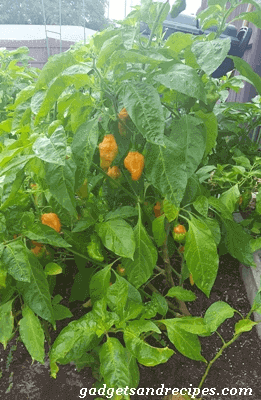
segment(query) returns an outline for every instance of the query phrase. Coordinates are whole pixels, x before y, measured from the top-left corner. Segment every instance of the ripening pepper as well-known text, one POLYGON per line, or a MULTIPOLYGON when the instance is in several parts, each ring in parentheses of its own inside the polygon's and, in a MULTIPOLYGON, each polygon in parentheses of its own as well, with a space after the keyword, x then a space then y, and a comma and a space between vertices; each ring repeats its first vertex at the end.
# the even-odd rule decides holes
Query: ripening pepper
POLYGON ((175 226, 173 230, 173 237, 176 242, 180 243, 184 241, 186 236, 186 228, 182 225, 179 224, 175 226))
MULTIPOLYGON (((122 122, 126 123, 126 119, 129 117, 126 108, 123 108, 118 115, 119 118, 122 122)), ((124 135, 126 133, 126 129, 122 123, 120 122, 118 122, 118 128, 121 135, 124 135)))
POLYGON ((91 241, 87 246, 87 250, 90 257, 97 261, 102 262, 104 261, 104 258, 102 254, 102 250, 100 240, 95 234, 92 234, 91 237, 91 241))
POLYGON ((122 119, 127 119, 128 117, 128 113, 126 109, 127 108, 123 108, 118 115, 119 118, 122 119))
POLYGON ((109 167, 108 170, 107 175, 114 179, 116 179, 120 177, 121 176, 121 172, 119 168, 116 166, 112 166, 114 167, 109 167))
POLYGON ((194 284, 194 282, 192 274, 190 272, 189 278, 191 286, 195 285, 194 284))
POLYGON ((122 265, 120 263, 117 267, 117 269, 116 269, 119 275, 121 276, 125 276, 126 275, 126 271, 124 267, 120 266, 122 265))
POLYGON ((76 192, 78 196, 82 199, 87 198, 88 196, 88 183, 87 179, 85 179, 81 187, 79 188, 77 192, 76 192))
POLYGON ((35 241, 32 241, 32 243, 34 246, 31 250, 31 252, 35 254, 37 256, 43 255, 42 254, 45 250, 43 246, 44 245, 35 241))
POLYGON ((155 206, 153 208, 156 219, 157 218, 160 216, 161 216, 161 203, 159 202, 157 202, 155 206))
POLYGON ((106 169, 108 169, 113 161, 116 157, 118 152, 118 148, 114 135, 110 134, 106 135, 105 135, 103 140, 99 145, 100 158, 100 162, 101 168, 106 169))
POLYGON ((144 156, 140 153, 136 151, 130 151, 124 160, 124 165, 127 170, 131 173, 131 178, 136 181, 139 180, 142 174, 144 167, 144 156))
POLYGON ((46 213, 41 216, 41 220, 42 224, 47 225, 52 228, 58 232, 62 231, 61 230, 61 225, 59 217, 54 213, 46 213))
POLYGON ((180 254, 184 253, 185 249, 185 247, 184 246, 180 246, 178 249, 178 251, 180 254))

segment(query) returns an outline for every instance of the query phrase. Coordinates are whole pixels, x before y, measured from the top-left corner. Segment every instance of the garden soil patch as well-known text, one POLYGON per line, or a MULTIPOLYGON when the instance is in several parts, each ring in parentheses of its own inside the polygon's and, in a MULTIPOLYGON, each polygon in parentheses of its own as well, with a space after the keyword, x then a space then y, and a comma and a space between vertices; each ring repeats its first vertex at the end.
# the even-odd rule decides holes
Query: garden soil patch
MULTIPOLYGON (((95 380, 89 367, 77 372, 73 364, 61 365, 56 380, 49 377, 49 366, 47 356, 44 366, 37 362, 33 364, 23 342, 17 341, 17 349, 13 351, 16 341, 16 336, 8 345, 6 351, 0 348, 0 398, 4 400, 70 400, 79 399, 80 389, 84 387, 91 388, 95 380)), ((232 346, 225 350, 222 356, 214 363, 202 388, 215 388, 217 394, 210 396, 203 396, 204 400, 237 400, 249 398, 256 400, 261 400, 260 376, 261 372, 261 344, 255 329, 250 332, 243 333, 232 346), (223 388, 234 389, 233 394, 237 388, 238 393, 224 396, 220 393, 223 388), (250 393, 239 395, 239 388, 252 388, 252 396, 250 393)), ((197 387, 205 370, 204 363, 190 360, 176 352, 167 363, 151 368, 140 366, 140 395, 133 396, 132 400, 162 400, 164 396, 151 394, 142 396, 142 388, 148 388, 159 389, 164 383, 164 388, 192 388, 197 387)), ((239 273, 239 262, 227 255, 220 258, 220 264, 219 273, 209 299, 194 286, 193 290, 197 296, 197 301, 188 304, 188 308, 193 316, 203 316, 207 308, 215 301, 225 301, 245 316, 250 308, 243 282, 239 273)), ((201 338, 202 354, 208 361, 212 359, 221 346, 221 339, 214 333, 211 337, 201 338)), ((232 336, 235 323, 241 317, 237 316, 227 321, 217 330, 227 342, 232 336)), ((69 303, 75 320, 86 312, 81 302, 69 303)), ((69 293, 64 284, 59 286, 59 281, 55 291, 65 297, 61 303, 68 306, 69 293)), ((63 327, 67 325, 69 320, 57 322, 57 332, 51 332, 52 342, 63 327)), ((93 399, 99 396, 86 395, 86 400, 93 399)), ((187 289, 192 289, 189 284, 183 285, 187 289)), ((67 287, 71 284, 71 277, 67 287)), ((49 347, 46 343, 46 352, 49 347)), ((173 400, 178 398, 173 396, 173 400)))

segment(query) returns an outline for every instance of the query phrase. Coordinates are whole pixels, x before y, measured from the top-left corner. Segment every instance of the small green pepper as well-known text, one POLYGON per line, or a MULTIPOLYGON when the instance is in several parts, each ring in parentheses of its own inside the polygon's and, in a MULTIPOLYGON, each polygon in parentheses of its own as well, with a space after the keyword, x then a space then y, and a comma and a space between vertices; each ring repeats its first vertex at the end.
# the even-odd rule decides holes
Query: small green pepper
POLYGON ((104 261, 104 258, 102 254, 102 249, 101 245, 100 240, 95 234, 92 234, 91 237, 91 241, 87 246, 87 250, 90 257, 97 261, 102 262, 104 261))

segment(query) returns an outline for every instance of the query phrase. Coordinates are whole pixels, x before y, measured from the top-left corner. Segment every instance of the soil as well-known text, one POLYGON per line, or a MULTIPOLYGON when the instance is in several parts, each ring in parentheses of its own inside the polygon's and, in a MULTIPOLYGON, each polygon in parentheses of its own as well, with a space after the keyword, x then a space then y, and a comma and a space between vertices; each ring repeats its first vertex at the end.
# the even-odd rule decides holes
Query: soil
MULTIPOLYGON (((95 381, 90 368, 86 368, 78 372, 73 364, 61 365, 56 380, 50 378, 49 371, 48 356, 44 365, 32 361, 23 343, 15 337, 9 342, 5 351, 0 347, 0 398, 4 400, 68 400, 79 399, 81 388, 91 388, 95 381)), ((216 388, 216 394, 202 396, 205 400, 238 400, 248 398, 255 400, 261 400, 260 374, 261 370, 261 343, 254 328, 249 332, 243 333, 223 354, 213 365, 202 388, 216 388), (233 391, 225 396, 221 394, 223 387, 233 391), (251 388, 251 392, 239 394, 240 388, 251 388)), ((139 395, 131 396, 132 400, 163 400, 165 393, 165 388, 196 388, 205 372, 205 363, 193 361, 176 352, 168 362, 152 368, 140 366, 140 390, 139 395), (142 388, 161 389, 164 384, 164 393, 142 395, 142 388)), ((193 285, 193 290, 197 296, 197 301, 188 304, 188 308, 193 316, 203 316, 207 308, 215 301, 224 301, 245 316, 250 308, 243 282, 239 272, 239 262, 228 255, 221 257, 218 275, 209 299, 193 285)), ((202 354, 208 361, 212 359, 222 345, 221 340, 216 333, 211 336, 200 338, 202 349, 202 354)), ((233 335, 234 324, 241 318, 236 313, 236 316, 224 322, 218 330, 226 341, 230 340, 233 335)), ((87 311, 82 306, 82 302, 72 302, 69 306, 76 320, 87 311)), ((63 282, 57 284, 57 293, 61 294, 64 298, 61 303, 68 306, 69 293, 63 282)), ((63 327, 67 325, 69 320, 57 321, 57 331, 51 333, 52 342, 63 327)), ((87 394, 85 400, 94 399, 98 397, 87 394)), ((189 283, 183 286, 191 290, 189 283)), ((46 342, 46 354, 49 346, 46 342)), ((179 396, 172 399, 179 400, 179 396)), ((171 348, 175 351, 174 347, 170 344, 171 348)))

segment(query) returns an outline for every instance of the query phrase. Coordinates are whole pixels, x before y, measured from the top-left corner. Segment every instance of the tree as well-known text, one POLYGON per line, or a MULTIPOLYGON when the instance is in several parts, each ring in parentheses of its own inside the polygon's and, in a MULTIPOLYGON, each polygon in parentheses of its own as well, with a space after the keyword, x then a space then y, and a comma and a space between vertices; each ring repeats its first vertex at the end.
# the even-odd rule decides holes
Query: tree
MULTIPOLYGON (((61 19, 62 25, 69 25, 84 26, 84 16, 86 19, 85 26, 90 29, 101 31, 108 26, 109 22, 105 16, 105 9, 109 0, 84 0, 85 6, 83 11, 83 0, 75 0, 71 1, 65 0, 61 0, 61 19)), ((42 0, 13 0, 11 3, 10 0, 0 0, 0 24, 31 24, 40 25, 44 24, 44 20, 42 4, 42 0)), ((43 0, 45 12, 46 24, 60 25, 59 5, 59 0, 43 0)))

